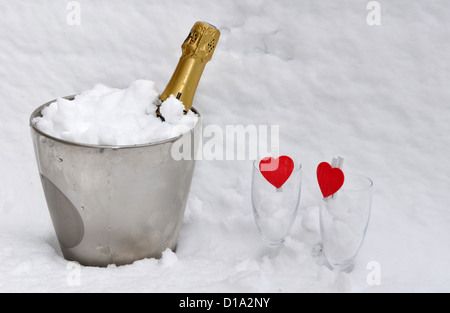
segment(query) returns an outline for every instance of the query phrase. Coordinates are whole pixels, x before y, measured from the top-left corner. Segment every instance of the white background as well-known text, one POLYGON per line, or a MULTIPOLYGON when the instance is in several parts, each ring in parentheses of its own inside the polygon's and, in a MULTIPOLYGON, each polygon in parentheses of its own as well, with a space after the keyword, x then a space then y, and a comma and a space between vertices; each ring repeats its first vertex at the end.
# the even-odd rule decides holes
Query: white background
POLYGON ((450 291, 449 251, 450 219, 450 147, 450 6, 448 1, 380 1, 382 7, 381 26, 368 26, 366 0, 209 1, 205 0, 180 1, 106 0, 81 1, 81 26, 68 26, 66 0, 0 0, 0 283, 0 291, 162 291, 277 292, 320 291, 450 291), (104 269, 82 268, 80 286, 69 286, 67 262, 61 257, 41 187, 28 127, 28 117, 36 107, 56 97, 81 92, 100 82, 120 89, 141 78, 153 79, 162 90, 170 77, 181 53, 180 47, 189 30, 198 19, 220 26, 222 37, 213 60, 207 67, 195 100, 195 106, 203 114, 204 124, 280 124, 281 153, 298 158, 304 165, 303 192, 299 215, 284 249, 276 259, 268 259, 254 224, 250 202, 251 161, 222 161, 198 163, 177 253, 167 253, 162 260, 145 260, 126 267, 104 269), (366 240, 352 274, 336 274, 317 264, 311 253, 312 246, 320 240, 317 210, 321 195, 314 175, 319 162, 331 160, 336 154, 346 158, 346 170, 367 175, 375 181, 373 213, 366 240), (373 287, 366 284, 367 264, 372 260, 381 264, 381 286, 373 287))

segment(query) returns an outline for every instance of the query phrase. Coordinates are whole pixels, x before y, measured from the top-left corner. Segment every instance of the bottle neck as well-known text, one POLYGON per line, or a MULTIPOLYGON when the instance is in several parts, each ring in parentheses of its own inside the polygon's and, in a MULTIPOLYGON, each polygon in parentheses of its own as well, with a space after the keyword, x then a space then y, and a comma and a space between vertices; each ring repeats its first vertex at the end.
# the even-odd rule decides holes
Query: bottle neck
POLYGON ((189 111, 192 107, 193 100, 200 80, 206 64, 193 56, 188 57, 182 56, 173 75, 166 88, 160 97, 161 101, 166 101, 172 94, 178 99, 183 102, 186 111, 189 111))

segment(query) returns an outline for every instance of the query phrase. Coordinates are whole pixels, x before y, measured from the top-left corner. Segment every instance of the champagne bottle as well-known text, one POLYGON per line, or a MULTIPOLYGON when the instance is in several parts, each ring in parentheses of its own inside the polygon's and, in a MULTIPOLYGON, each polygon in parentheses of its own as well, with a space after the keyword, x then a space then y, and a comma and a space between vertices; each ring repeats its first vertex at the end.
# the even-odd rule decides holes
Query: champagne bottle
POLYGON ((173 95, 184 104, 186 114, 192 107, 192 102, 205 67, 207 63, 211 60, 220 37, 220 32, 217 28, 210 24, 202 22, 197 22, 193 27, 189 35, 182 46, 182 55, 173 75, 166 88, 159 98, 161 102, 158 106, 157 114, 164 122, 164 118, 160 112, 160 104, 173 95))

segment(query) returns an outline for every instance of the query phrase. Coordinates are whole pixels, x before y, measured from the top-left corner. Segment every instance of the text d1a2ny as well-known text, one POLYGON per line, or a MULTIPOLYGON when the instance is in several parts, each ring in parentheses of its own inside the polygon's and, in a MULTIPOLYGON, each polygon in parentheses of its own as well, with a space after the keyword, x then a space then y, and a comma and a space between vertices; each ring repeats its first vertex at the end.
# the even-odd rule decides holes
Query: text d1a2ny
POLYGON ((180 301, 179 308, 202 308, 208 310, 208 311, 215 307, 232 308, 268 308, 270 300, 270 298, 254 298, 250 297, 246 298, 228 298, 224 297, 222 301, 209 299, 210 300, 202 299, 204 300, 196 299, 191 299, 187 298, 180 301))

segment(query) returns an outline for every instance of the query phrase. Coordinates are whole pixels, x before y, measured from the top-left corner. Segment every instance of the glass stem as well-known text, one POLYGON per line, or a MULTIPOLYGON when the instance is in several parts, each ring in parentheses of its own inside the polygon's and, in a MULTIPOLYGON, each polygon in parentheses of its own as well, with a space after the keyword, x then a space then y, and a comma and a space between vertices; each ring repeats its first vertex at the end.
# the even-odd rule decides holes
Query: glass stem
POLYGON ((268 255, 270 259, 272 259, 278 256, 279 252, 283 246, 284 244, 282 243, 276 246, 271 246, 269 247, 269 251, 268 255))

